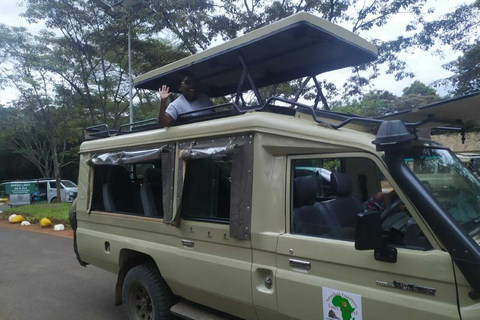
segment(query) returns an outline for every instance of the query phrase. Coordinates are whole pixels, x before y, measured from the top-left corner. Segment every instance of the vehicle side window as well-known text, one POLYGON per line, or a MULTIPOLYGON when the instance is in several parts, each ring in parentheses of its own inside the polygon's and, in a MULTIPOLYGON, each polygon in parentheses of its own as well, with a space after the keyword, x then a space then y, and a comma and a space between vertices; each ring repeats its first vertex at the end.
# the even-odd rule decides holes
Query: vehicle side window
POLYGON ((154 160, 148 162, 123 165, 119 164, 109 165, 98 165, 94 166, 94 176, 91 210, 156 217, 163 218, 162 189, 162 179, 161 160, 154 160))
POLYGON ((56 182, 52 181, 50 181, 49 183, 48 181, 50 188, 56 188, 56 182))
POLYGON ((384 235, 391 245, 402 247, 425 250, 432 247, 394 190, 373 161, 367 158, 338 158, 336 159, 301 159, 292 161, 292 189, 291 233, 312 236, 349 241, 355 241, 356 223, 357 215, 362 212, 373 212, 380 215, 384 235), (318 196, 325 193, 324 186, 320 183, 318 173, 327 170, 331 173, 327 180, 330 186, 328 197, 318 196))
POLYGON ((302 159, 300 160, 296 160, 296 166, 294 172, 294 177, 314 175, 316 176, 317 184, 318 187, 316 196, 318 199, 323 198, 328 198, 332 197, 331 191, 330 176, 332 172, 341 172, 341 159, 302 159))
POLYGON ((230 218, 230 200, 232 160, 226 157, 220 157, 215 156, 205 158, 186 161, 186 171, 183 192, 181 217, 185 219, 214 221, 219 222, 229 222, 230 218))

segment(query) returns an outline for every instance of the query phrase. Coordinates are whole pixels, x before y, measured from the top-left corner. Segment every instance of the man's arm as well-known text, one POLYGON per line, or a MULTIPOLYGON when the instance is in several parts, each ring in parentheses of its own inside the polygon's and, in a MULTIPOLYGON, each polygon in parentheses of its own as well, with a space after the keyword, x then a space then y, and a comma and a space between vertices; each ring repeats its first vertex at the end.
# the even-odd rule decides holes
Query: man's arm
POLYGON ((169 114, 165 112, 167 108, 167 100, 171 93, 169 92, 169 88, 164 85, 163 85, 161 89, 159 89, 160 97, 160 105, 158 114, 157 118, 159 126, 161 127, 165 127, 169 125, 173 120, 173 119, 169 114))

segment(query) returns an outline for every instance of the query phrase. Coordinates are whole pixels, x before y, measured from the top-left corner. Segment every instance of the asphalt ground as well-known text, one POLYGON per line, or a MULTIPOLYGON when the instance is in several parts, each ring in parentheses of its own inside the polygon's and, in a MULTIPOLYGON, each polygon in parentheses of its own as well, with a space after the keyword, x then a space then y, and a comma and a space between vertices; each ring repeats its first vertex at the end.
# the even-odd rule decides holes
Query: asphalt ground
POLYGON ((81 319, 126 319, 122 306, 114 307, 114 291, 116 280, 116 275, 92 266, 83 267, 79 265, 75 257, 72 246, 72 239, 44 234, 0 227, 0 320, 34 320, 68 319, 72 320, 81 319))

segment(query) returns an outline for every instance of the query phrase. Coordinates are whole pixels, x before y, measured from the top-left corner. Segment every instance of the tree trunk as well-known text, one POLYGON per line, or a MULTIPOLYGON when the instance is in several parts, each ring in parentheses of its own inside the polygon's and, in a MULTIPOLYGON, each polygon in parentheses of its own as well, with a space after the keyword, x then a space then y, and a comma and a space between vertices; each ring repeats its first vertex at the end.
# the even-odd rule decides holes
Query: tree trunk
POLYGON ((61 193, 61 177, 60 168, 57 168, 59 169, 55 171, 56 187, 56 193, 57 203, 58 203, 62 202, 61 193))

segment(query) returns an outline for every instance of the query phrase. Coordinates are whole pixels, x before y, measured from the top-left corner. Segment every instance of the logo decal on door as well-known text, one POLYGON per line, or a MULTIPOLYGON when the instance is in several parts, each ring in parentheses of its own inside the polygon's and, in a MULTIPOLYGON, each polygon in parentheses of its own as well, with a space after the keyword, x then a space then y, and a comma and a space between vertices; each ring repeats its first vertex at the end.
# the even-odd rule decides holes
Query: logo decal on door
POLYGON ((322 289, 322 293, 324 320, 362 320, 362 306, 361 297, 360 295, 324 287, 322 289))

